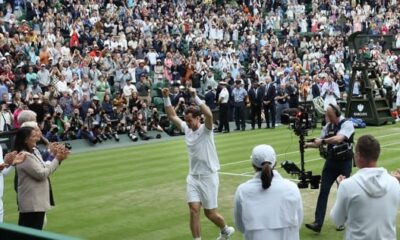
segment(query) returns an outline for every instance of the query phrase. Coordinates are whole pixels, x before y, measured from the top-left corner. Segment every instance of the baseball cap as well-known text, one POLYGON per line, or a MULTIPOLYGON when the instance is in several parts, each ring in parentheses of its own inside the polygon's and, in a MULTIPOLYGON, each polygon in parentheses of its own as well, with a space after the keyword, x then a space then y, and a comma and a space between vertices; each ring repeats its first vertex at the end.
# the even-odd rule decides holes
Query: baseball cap
POLYGON ((271 166, 274 166, 276 162, 276 154, 273 148, 269 145, 261 144, 263 145, 259 145, 253 148, 251 157, 253 165, 257 167, 258 168, 262 168, 263 163, 266 162, 270 163, 271 166))

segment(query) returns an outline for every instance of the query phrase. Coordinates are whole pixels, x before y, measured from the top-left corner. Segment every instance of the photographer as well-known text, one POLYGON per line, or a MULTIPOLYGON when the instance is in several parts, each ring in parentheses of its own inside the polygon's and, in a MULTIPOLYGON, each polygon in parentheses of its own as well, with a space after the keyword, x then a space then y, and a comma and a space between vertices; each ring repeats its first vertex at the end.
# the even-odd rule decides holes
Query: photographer
MULTIPOLYGON (((325 114, 325 117, 328 123, 324 127, 321 132, 320 138, 315 139, 314 141, 305 143, 304 147, 320 148, 320 153, 326 160, 323 168, 321 180, 321 186, 315 213, 315 221, 310 224, 306 224, 306 227, 315 232, 320 232, 324 221, 330 189, 337 177, 341 175, 349 177, 351 173, 352 167, 353 152, 352 148, 354 133, 354 127, 351 121, 341 117, 341 113, 338 106, 331 104, 329 104, 325 114)), ((337 230, 344 230, 344 227, 338 227, 337 230)))
POLYGON ((53 123, 53 118, 49 113, 47 114, 46 114, 43 121, 41 125, 41 129, 44 136, 45 135, 51 130, 53 123))
POLYGON ((58 129, 57 125, 52 125, 51 130, 46 133, 45 138, 50 142, 60 142, 61 140, 60 135, 58 133, 59 129, 58 129))
POLYGON ((78 135, 88 140, 93 144, 96 144, 97 142, 101 142, 103 141, 99 138, 94 130, 95 128, 95 121, 96 123, 94 111, 92 108, 89 108, 82 127, 80 132, 78 135))
POLYGON ((110 115, 106 113, 107 112, 103 109, 100 109, 100 120, 101 132, 102 136, 104 136, 109 139, 111 139, 114 137, 116 141, 119 141, 119 137, 115 130, 113 129, 110 115))
POLYGON ((131 124, 132 124, 130 128, 130 135, 129 133, 130 138, 134 141, 136 141, 136 132, 142 140, 148 140, 152 138, 148 136, 147 135, 147 128, 145 118, 142 109, 138 110, 135 106, 133 109, 129 119, 130 119, 131 124))
POLYGON ((163 132, 164 131, 162 127, 160 125, 160 118, 159 114, 157 110, 157 108, 153 107, 152 110, 152 114, 150 120, 148 124, 148 129, 149 131, 154 130, 161 132, 163 132))
POLYGON ((69 121, 68 125, 69 125, 68 129, 66 130, 63 137, 69 140, 77 139, 78 137, 79 130, 82 128, 83 124, 83 122, 80 116, 80 114, 79 109, 74 109, 74 112, 72 116, 69 121))

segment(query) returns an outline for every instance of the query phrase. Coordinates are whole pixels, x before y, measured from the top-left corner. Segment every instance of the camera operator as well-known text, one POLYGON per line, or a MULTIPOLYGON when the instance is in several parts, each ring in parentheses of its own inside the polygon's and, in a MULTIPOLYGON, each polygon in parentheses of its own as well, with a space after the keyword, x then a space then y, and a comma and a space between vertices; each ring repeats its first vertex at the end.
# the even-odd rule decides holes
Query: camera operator
MULTIPOLYGON (((341 117, 341 113, 337 105, 329 104, 325 114, 325 117, 328 123, 324 127, 321 132, 320 138, 315 139, 314 141, 305 143, 304 147, 320 148, 320 154, 326 160, 322 172, 320 192, 318 198, 315 214, 315 221, 310 224, 306 224, 306 227, 315 232, 320 232, 324 221, 330 189, 333 183, 334 183, 338 176, 342 175, 346 177, 350 176, 352 168, 353 151, 352 146, 353 148, 354 127, 351 121, 341 117)), ((343 227, 338 227, 337 230, 343 230, 343 227)))

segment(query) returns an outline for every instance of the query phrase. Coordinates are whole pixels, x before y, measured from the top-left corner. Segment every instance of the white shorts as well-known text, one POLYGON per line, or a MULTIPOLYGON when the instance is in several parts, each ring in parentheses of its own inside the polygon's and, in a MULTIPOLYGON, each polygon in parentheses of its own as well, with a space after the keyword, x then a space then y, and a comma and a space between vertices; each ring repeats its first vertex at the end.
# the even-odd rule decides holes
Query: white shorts
POLYGON ((187 177, 187 203, 196 202, 200 202, 204 209, 214 209, 218 207, 217 199, 218 197, 219 179, 217 171, 216 173, 212 173, 207 175, 193 175, 189 174, 187 177))

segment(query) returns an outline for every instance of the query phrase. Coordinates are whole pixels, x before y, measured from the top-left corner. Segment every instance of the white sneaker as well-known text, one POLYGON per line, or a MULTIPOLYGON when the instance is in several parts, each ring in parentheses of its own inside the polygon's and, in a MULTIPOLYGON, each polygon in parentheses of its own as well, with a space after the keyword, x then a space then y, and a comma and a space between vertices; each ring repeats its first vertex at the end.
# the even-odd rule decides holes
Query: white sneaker
POLYGON ((235 229, 233 227, 229 226, 227 227, 226 227, 221 231, 220 236, 216 239, 219 240, 228 240, 231 235, 235 232, 235 229))

